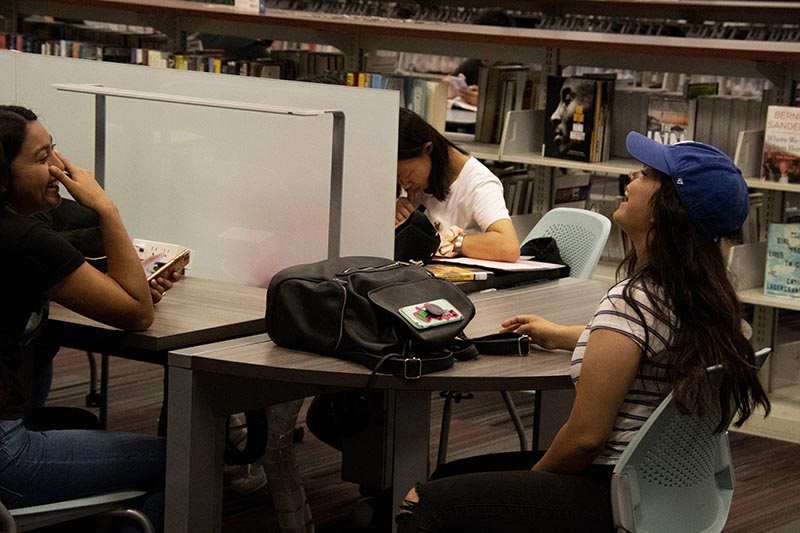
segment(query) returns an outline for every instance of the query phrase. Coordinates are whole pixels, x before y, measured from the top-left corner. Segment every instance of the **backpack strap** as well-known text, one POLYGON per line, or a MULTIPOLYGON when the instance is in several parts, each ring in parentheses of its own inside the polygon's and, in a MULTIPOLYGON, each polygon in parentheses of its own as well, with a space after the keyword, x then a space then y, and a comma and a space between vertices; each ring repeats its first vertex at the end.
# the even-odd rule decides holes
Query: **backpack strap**
POLYGON ((417 380, 424 374, 445 370, 452 367, 455 359, 452 351, 444 351, 432 353, 426 353, 425 357, 417 357, 410 348, 411 339, 408 339, 401 353, 391 353, 381 356, 365 352, 357 352, 348 354, 346 358, 362 364, 373 371, 366 388, 371 388, 378 373, 389 374, 408 380, 417 380))
POLYGON ((507 355, 528 356, 530 348, 530 336, 513 332, 504 332, 487 335, 471 339, 479 354, 488 355, 507 355))

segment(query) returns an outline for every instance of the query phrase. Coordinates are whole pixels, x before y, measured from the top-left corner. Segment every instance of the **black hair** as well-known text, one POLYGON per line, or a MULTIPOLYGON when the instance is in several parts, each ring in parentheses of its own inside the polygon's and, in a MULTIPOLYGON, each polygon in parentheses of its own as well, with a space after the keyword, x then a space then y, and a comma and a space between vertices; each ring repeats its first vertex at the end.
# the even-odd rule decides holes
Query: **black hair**
MULTIPOLYGON (((630 279, 623 292, 623 297, 644 323, 644 315, 633 297, 634 290, 639 289, 646 294, 657 318, 672 325, 674 333, 671 345, 667 349, 675 403, 681 412, 703 414, 708 412, 716 398, 706 370, 711 365, 722 364, 724 375, 720 398, 722 416, 717 430, 723 430, 734 415, 739 414, 735 424, 739 427, 759 404, 769 414, 770 402, 758 379, 753 347, 742 331, 742 307, 728 278, 720 247, 694 225, 682 203, 671 177, 660 173, 660 186, 651 199, 654 220, 648 236, 647 260, 643 263, 632 248, 618 268, 618 275, 623 274, 630 279)), ((645 327, 645 343, 649 342, 645 327)))
POLYGON ((18 106, 2 105, 0 109, 0 208, 6 208, 12 180, 12 172, 11 165, 13 161, 19 154, 25 139, 27 125, 29 121, 37 120, 37 115, 27 108, 18 106))
POLYGON ((425 155, 425 145, 429 142, 433 144, 430 152, 431 164, 431 170, 428 181, 429 185, 425 192, 432 194, 438 201, 444 201, 449 192, 452 179, 449 149, 451 147, 466 155, 465 151, 456 146, 418 115, 412 111, 400 107, 398 143, 398 161, 416 158, 425 155))
POLYGON ((478 13, 472 21, 472 24, 479 25, 493 26, 512 27, 516 27, 516 22, 513 16, 508 13, 508 11, 502 8, 487 8, 479 11, 478 13))

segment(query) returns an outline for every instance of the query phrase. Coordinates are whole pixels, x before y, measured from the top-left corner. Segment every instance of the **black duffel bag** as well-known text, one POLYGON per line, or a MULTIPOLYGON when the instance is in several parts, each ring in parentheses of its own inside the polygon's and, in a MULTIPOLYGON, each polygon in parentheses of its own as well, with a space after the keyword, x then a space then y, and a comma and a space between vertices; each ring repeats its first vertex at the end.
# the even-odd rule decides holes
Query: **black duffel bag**
POLYGON ((289 267, 277 273, 270 282, 267 295, 266 326, 271 339, 279 346, 332 356, 358 362, 377 372, 388 373, 410 379, 417 378, 421 375, 451 367, 455 358, 470 358, 477 355, 477 349, 467 349, 457 338, 476 313, 473 304, 461 290, 450 282, 435 278, 422 267, 385 258, 356 256, 339 258, 289 267))

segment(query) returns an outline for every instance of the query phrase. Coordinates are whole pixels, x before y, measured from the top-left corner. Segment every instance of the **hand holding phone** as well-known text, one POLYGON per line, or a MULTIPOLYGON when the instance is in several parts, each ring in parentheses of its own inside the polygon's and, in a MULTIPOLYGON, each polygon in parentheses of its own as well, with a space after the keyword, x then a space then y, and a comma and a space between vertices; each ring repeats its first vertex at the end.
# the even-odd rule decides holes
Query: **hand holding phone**
POLYGON ((449 78, 451 86, 456 90, 457 95, 459 91, 468 87, 468 85, 464 77, 453 75, 449 78))
POLYGON ((185 268, 189 262, 190 258, 190 250, 186 249, 168 261, 164 262, 157 261, 153 263, 148 267, 143 263, 147 277, 147 281, 149 282, 159 277, 169 277, 174 272, 178 272, 185 268))

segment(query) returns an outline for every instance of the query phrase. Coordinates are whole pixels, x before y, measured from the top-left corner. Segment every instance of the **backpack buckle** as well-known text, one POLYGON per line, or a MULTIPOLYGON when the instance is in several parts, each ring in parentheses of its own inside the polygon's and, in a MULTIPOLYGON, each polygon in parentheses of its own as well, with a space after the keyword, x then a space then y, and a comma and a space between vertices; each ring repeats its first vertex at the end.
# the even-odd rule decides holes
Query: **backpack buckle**
POLYGON ((403 378, 411 380, 417 380, 421 378, 422 372, 422 360, 416 357, 411 357, 403 360, 403 378), (409 365, 409 361, 413 362, 409 365))
POLYGON ((522 334, 518 339, 518 356, 525 356, 529 355, 530 345, 530 338, 527 334, 522 334))

